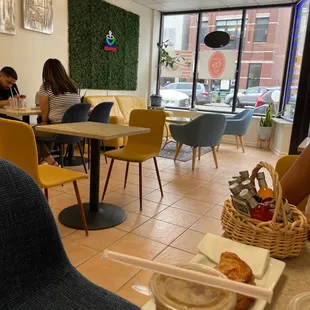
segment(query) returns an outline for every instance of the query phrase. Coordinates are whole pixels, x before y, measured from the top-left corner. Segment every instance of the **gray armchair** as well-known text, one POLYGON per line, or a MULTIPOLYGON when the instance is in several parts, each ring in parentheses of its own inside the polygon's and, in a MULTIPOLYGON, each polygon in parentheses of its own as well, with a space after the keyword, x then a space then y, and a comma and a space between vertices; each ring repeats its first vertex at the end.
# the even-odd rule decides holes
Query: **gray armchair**
POLYGON ((170 131, 172 136, 177 143, 176 151, 174 160, 176 160, 179 154, 183 144, 191 146, 193 150, 192 164, 192 168, 194 171, 196 158, 197 149, 198 147, 198 158, 200 161, 201 151, 201 147, 206 147, 208 146, 212 148, 213 155, 216 167, 218 169, 218 164, 216 155, 215 148, 218 144, 224 132, 226 124, 226 119, 224 115, 218 114, 203 114, 195 119, 188 123, 183 125, 175 124, 170 124, 170 131))
POLYGON ((1 242, 0 251, 0 309, 5 310, 45 310, 139 310, 140 308, 109 291, 92 283, 76 270, 71 264, 64 249, 56 224, 49 205, 37 183, 23 170, 5 160, 0 159, 0 238, 1 242))
MULTIPOLYGON (((239 148, 239 143, 238 139, 240 139, 240 143, 242 147, 243 153, 245 153, 244 143, 243 141, 243 137, 246 133, 250 124, 253 114, 254 109, 247 109, 238 114, 233 117, 229 118, 227 118, 227 124, 223 135, 234 135, 236 139, 237 148, 239 148)), ((219 148, 220 144, 219 143, 217 150, 219 150, 219 148)))

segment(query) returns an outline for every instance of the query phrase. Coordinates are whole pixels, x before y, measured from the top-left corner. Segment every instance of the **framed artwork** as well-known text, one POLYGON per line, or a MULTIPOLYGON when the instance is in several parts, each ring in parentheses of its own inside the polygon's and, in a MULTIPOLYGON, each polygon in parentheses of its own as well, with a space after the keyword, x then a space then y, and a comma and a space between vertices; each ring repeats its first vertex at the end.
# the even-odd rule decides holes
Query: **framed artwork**
POLYGON ((16 33, 16 27, 15 18, 16 20, 15 13, 15 0, 0 0, 0 33, 10 34, 11 35, 15 35, 16 33))
POLYGON ((53 34, 53 0, 24 0, 23 12, 24 18, 24 27, 25 29, 39 32, 47 34, 53 34))

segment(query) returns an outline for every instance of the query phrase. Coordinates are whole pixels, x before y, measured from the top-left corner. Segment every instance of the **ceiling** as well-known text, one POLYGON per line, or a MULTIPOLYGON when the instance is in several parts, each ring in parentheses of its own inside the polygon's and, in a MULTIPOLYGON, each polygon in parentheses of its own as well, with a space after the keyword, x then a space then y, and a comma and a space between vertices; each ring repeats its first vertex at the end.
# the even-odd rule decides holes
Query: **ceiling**
POLYGON ((133 0, 133 1, 152 9, 154 9, 163 12, 168 12, 181 11, 192 10, 211 9, 226 8, 237 7, 260 6, 264 6, 272 4, 284 4, 297 2, 292 0, 190 0, 186 1, 182 0, 133 0))

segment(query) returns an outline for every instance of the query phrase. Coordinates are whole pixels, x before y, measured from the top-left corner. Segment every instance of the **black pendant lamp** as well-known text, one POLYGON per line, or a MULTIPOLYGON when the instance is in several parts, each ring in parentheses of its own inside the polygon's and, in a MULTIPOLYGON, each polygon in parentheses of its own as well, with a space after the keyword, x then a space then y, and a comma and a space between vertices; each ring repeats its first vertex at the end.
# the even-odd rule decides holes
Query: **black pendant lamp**
POLYGON ((205 36, 204 41, 205 45, 211 48, 220 48, 226 46, 230 41, 230 36, 227 32, 221 31, 215 31, 209 33, 205 36))

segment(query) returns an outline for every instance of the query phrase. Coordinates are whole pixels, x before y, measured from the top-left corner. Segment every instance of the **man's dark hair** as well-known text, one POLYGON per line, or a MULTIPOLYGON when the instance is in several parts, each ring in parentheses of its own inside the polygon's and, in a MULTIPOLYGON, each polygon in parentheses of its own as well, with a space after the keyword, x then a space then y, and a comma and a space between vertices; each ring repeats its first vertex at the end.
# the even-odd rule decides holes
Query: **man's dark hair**
POLYGON ((9 77, 13 78, 15 80, 19 79, 18 78, 18 76, 15 70, 11 67, 3 67, 0 72, 4 74, 9 77))

